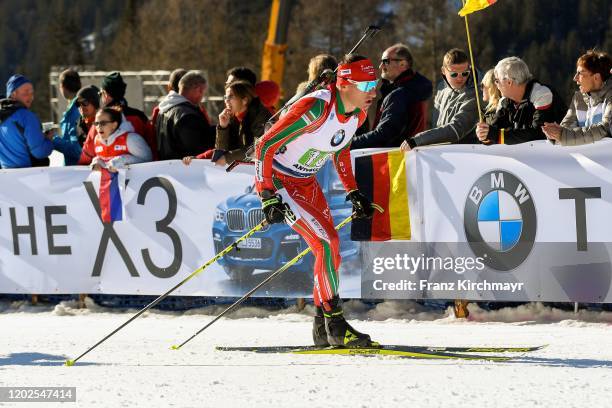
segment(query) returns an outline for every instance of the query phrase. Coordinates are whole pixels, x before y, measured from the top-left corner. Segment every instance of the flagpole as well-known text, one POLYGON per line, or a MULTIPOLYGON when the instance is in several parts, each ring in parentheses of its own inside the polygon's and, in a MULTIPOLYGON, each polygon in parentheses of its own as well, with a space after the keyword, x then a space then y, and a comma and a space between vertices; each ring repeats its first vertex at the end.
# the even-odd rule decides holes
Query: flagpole
MULTIPOLYGON (((467 13, 464 17, 465 21, 466 32, 469 52, 471 63, 472 72, 472 76, 474 84, 478 113, 479 118, 479 122, 484 122, 481 109, 479 90, 477 81, 474 61, 471 43, 467 13)), ((462 0, 463 5, 465 6, 465 0, 462 0)))

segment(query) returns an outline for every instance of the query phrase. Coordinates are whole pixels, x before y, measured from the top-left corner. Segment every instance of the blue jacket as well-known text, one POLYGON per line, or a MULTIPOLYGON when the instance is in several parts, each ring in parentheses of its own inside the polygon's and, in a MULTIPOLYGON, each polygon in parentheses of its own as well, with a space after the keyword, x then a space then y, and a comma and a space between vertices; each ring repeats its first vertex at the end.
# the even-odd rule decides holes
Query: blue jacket
POLYGON ((77 98, 74 98, 63 115, 60 124, 61 135, 55 136, 53 139, 53 145, 54 149, 60 152, 64 155, 64 163, 68 166, 77 164, 81 155, 82 147, 78 140, 77 127, 80 115, 76 102, 77 98))
POLYGON ((0 100, 0 165, 4 168, 14 168, 31 167, 34 165, 41 165, 41 159, 45 159, 49 156, 53 149, 52 142, 45 137, 42 132, 41 124, 36 115, 19 102, 11 99, 0 100))

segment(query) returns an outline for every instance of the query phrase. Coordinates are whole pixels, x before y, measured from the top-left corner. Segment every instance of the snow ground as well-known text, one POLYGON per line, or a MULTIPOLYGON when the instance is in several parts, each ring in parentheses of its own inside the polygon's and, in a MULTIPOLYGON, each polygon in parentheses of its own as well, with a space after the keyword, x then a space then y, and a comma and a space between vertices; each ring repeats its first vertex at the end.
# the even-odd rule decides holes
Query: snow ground
MULTIPOLYGON (((54 306, 31 306, 22 302, 0 302, 0 386, 77 386, 77 404, 65 402, 64 406, 93 407, 387 407, 608 407, 612 405, 612 312, 581 311, 578 315, 534 304, 488 312, 471 305, 470 321, 454 319, 449 311, 433 313, 412 302, 388 302, 368 310, 358 302, 349 302, 345 307, 356 328, 387 344, 510 346, 549 344, 544 350, 522 355, 510 362, 410 360, 391 357, 270 355, 215 351, 214 345, 273 345, 310 343, 311 309, 298 313, 292 310, 271 313, 262 309, 246 308, 238 311, 233 318, 219 321, 179 351, 171 351, 168 347, 189 337, 220 312, 217 306, 180 313, 154 311, 135 321, 87 355, 73 367, 62 366, 66 357, 74 358, 130 317, 132 312, 103 309, 89 301, 87 309, 77 309, 74 302, 63 302, 54 306)), ((56 404, 23 403, 6 404, 0 406, 60 406, 56 404)))

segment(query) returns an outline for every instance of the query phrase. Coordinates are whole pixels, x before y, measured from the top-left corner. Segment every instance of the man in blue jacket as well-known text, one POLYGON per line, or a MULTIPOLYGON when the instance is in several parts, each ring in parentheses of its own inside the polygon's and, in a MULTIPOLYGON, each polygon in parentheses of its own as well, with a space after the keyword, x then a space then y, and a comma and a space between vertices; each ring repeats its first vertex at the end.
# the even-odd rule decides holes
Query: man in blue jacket
POLYGON ((6 92, 7 98, 0 100, 0 165, 4 168, 16 168, 46 166, 50 165, 48 157, 53 149, 52 142, 43 134, 41 124, 36 115, 29 110, 34 98, 34 89, 31 82, 22 75, 13 75, 6 84, 6 92))
POLYGON ((356 149, 380 147, 399 147, 403 141, 424 130, 426 126, 426 115, 427 101, 432 95, 432 82, 413 69, 413 58, 407 46, 403 44, 395 44, 384 51, 379 67, 383 79, 381 89, 382 100, 379 100, 373 130, 354 137, 350 149, 356 149))

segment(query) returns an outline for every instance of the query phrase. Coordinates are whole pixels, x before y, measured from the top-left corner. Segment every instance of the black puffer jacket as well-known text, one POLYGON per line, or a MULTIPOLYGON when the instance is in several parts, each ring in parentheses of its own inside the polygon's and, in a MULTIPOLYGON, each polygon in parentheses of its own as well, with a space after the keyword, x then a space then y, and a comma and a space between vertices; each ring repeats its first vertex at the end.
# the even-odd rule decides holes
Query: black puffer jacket
POLYGON ((517 103, 507 98, 502 98, 498 109, 489 128, 488 139, 490 143, 517 144, 535 140, 543 140, 547 138, 541 128, 545 122, 560 122, 568 109, 562 99, 549 87, 541 84, 537 80, 532 80, 527 83, 523 100, 517 103))
POLYGON ((180 95, 174 93, 160 103, 160 110, 155 127, 156 131, 156 138, 160 160, 182 159, 187 156, 195 156, 214 147, 215 139, 215 129, 209 123, 200 109, 180 95))

